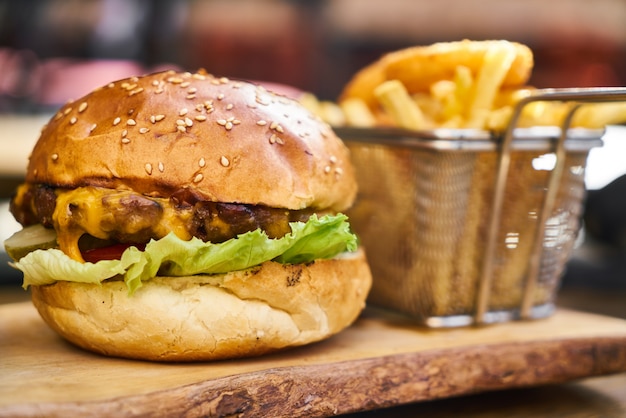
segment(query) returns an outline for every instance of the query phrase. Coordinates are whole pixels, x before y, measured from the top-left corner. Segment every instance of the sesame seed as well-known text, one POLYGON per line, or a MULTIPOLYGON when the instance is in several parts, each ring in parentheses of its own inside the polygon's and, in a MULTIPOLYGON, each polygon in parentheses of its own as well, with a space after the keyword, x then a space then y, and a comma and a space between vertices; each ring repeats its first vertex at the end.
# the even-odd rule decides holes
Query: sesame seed
POLYGON ((325 166, 324 171, 326 173, 330 173, 331 169, 331 167, 329 166, 325 166))
POLYGON ((222 156, 220 160, 220 164, 225 167, 228 167, 230 165, 230 161, 224 156, 222 156))
POLYGON ((206 121, 207 117, 203 115, 197 115, 193 118, 197 121, 206 121))
POLYGON ((193 124, 193 120, 192 120, 189 118, 185 118, 185 125, 189 127, 191 127, 193 124))
POLYGON ((185 121, 181 119, 177 119, 176 121, 176 125, 179 126, 186 126, 186 125, 185 121))
POLYGON ((136 125, 136 121, 133 119, 128 119, 126 123, 128 123, 126 124, 130 126, 134 126, 136 125))
POLYGON ((200 173, 199 173, 194 177, 193 181, 194 183, 198 183, 203 180, 203 175, 200 173))
POLYGON ((169 77, 166 81, 173 84, 181 84, 183 81, 183 79, 178 77, 169 77))
POLYGON ((226 110, 232 110, 234 106, 231 102, 230 105, 229 103, 226 107, 226 110))
POLYGON ((158 165, 158 169, 161 173, 164 172, 164 164, 161 162, 159 162, 158 165))
POLYGON ((201 104, 197 104, 195 107, 195 110, 199 112, 201 112, 204 108, 205 107, 201 104))
POLYGON ((55 153, 51 155, 51 159, 54 161, 57 161, 59 157, 60 156, 56 153, 55 153))
POLYGON ((177 126, 177 130, 180 132, 181 132, 185 133, 186 131, 186 126, 177 126))
POLYGON ((223 100, 225 96, 223 95, 225 94, 219 94, 217 97, 218 100, 223 100))
POLYGON ((130 90, 129 96, 131 96, 135 95, 144 91, 144 88, 142 87, 140 87, 135 89, 131 91, 130 90))
POLYGON ((278 136, 274 134, 272 134, 269 139, 270 144, 272 144, 276 143, 280 145, 283 145, 284 143, 283 139, 278 136))
POLYGON ((227 84, 229 81, 230 80, 226 77, 222 77, 218 80, 223 84, 227 84))
POLYGON ((164 89, 160 87, 159 88, 155 90, 155 94, 159 94, 164 92, 164 89))
POLYGON ((130 139, 125 137, 124 138, 123 137, 121 141, 123 144, 127 144, 130 143, 130 139))
POLYGON ((128 115, 132 115, 134 113, 134 109, 129 109, 127 112, 128 115))
POLYGON ((260 120, 255 123, 260 126, 264 126, 267 125, 267 121, 263 120, 260 120))
POLYGON ((123 138, 127 136, 128 132, 125 128, 122 132, 122 136, 123 138))
POLYGON ((206 76, 205 76, 202 74, 200 74, 196 73, 192 75, 193 78, 199 80, 206 80, 206 76))
POLYGON ((181 89, 182 88, 185 88, 189 86, 191 83, 188 81, 186 81, 180 84, 181 89))
POLYGON ((255 100, 257 103, 263 105, 267 106, 271 103, 270 102, 264 101, 263 98, 257 96, 255 100))
POLYGON ((156 122, 156 117, 155 115, 151 115, 150 118, 151 123, 155 124, 156 122))
POLYGON ((157 122, 163 120, 165 117, 165 115, 161 114, 155 116, 155 121, 157 122))
POLYGON ((196 98, 196 95, 194 94, 190 94, 186 96, 186 99, 191 100, 196 98))
POLYGON ((78 112, 81 113, 85 110, 86 110, 86 109, 88 105, 86 102, 82 102, 84 103, 81 103, 78 109, 78 112))
POLYGON ((72 108, 70 107, 66 108, 64 111, 64 115, 65 115, 69 114, 72 110, 72 108))
POLYGON ((335 168, 335 172, 338 176, 339 175, 343 174, 343 169, 339 167, 337 167, 335 168))
POLYGON ((198 165, 201 167, 205 167, 206 163, 205 159, 203 157, 199 159, 198 165))
POLYGON ((270 126, 270 130, 271 129, 275 130, 280 133, 284 133, 284 130, 282 126, 276 122, 272 122, 270 126))
POLYGON ((153 80, 152 83, 153 86, 157 86, 159 85, 159 81, 157 80, 153 80))
POLYGON ((186 91, 190 94, 195 94, 197 92, 197 88, 193 87, 187 90, 189 91, 186 91))
POLYGON ((236 125, 240 124, 241 122, 240 120, 233 118, 235 117, 230 117, 227 119, 220 119, 216 121, 219 125, 224 126, 226 130, 230 130, 236 125))
POLYGON ((152 169, 153 171, 152 165, 150 163, 146 163, 148 164, 145 164, 145 170, 150 176, 152 173, 152 169))
POLYGON ((96 129, 97 125, 97 123, 96 125, 95 123, 91 125, 89 131, 90 133, 94 131, 96 129))
POLYGON ((120 117, 116 117, 113 122, 114 127, 115 126, 119 124, 121 120, 121 118, 120 117))
POLYGON ((54 118, 55 121, 60 119, 63 115, 61 112, 57 112, 54 118))
POLYGON ((70 124, 72 124, 72 125, 76 123, 77 122, 77 118, 76 117, 72 117, 70 120, 70 124))
POLYGON ((331 157, 330 155, 329 161, 333 164, 335 164, 337 161, 337 157, 333 155, 331 157))
POLYGON ((179 112, 179 116, 184 116, 188 113, 188 109, 186 108, 182 108, 179 112))
POLYGON ((148 132, 149 132, 149 128, 143 127, 139 129, 140 134, 144 134, 148 132))
POLYGON ((109 88, 112 88, 116 85, 114 83, 110 83, 106 86, 109 88))

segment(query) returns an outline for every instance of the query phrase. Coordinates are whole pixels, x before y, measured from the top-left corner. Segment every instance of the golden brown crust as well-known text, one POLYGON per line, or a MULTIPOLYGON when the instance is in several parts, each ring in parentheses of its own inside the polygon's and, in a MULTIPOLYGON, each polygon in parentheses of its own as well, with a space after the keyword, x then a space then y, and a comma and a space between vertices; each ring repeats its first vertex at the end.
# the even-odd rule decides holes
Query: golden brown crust
POLYGON ((132 296, 128 296, 125 284, 120 281, 105 282, 102 286, 87 284, 63 282, 45 286, 32 286, 33 301, 44 320, 61 335, 78 346, 106 355, 161 361, 179 361, 210 360, 254 356, 325 339, 350 325, 363 309, 371 283, 371 276, 363 250, 330 260, 319 260, 306 265, 285 265, 269 262, 247 270, 225 274, 183 277, 158 277, 146 283, 132 296))
POLYGON ((168 196, 174 190, 186 187, 195 189, 209 200, 264 205, 289 209, 324 208, 340 211, 350 206, 356 193, 356 184, 347 149, 329 127, 293 100, 272 93, 254 84, 214 77, 204 73, 175 73, 171 71, 117 81, 62 107, 45 128, 31 155, 26 178, 27 182, 73 188, 87 185, 130 189, 149 195, 168 196))

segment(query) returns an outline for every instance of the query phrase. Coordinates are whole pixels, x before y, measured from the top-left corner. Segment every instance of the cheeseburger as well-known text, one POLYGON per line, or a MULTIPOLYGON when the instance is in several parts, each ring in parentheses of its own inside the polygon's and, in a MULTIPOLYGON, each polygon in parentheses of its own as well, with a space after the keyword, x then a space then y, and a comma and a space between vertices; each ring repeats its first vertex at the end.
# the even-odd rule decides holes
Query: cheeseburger
POLYGON ((363 308, 372 281, 368 264, 343 212, 352 205, 356 192, 356 182, 347 149, 328 126, 291 99, 248 82, 217 78, 202 71, 194 74, 170 71, 116 81, 62 107, 43 129, 29 159, 25 180, 11 201, 11 213, 25 227, 4 243, 13 265, 24 273, 24 287, 31 287, 32 301, 46 323, 69 341, 85 349, 112 356, 165 361, 208 360, 252 356, 322 340, 351 325, 363 308))

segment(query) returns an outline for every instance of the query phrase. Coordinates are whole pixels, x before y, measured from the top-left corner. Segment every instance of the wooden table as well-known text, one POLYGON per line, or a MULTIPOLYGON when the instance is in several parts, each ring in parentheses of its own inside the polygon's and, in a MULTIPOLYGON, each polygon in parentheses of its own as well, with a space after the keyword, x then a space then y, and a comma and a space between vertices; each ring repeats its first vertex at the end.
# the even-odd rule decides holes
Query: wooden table
MULTIPOLYGON (((46 328, 28 302, 0 306, 0 416, 33 416, 41 413, 52 416, 82 415, 86 413, 140 416, 158 411, 166 414, 196 416, 210 412, 239 413, 243 416, 281 416, 322 416, 360 411, 352 416, 377 417, 423 416, 438 417, 467 416, 471 417, 522 416, 549 417, 626 416, 626 373, 604 374, 626 370, 626 320, 615 317, 592 315, 562 307, 548 320, 516 323, 471 330, 427 331, 381 312, 369 311, 349 330, 326 342, 264 358, 214 364, 165 365, 104 358, 71 347, 46 328)), ((589 292, 563 292, 563 304, 592 299, 589 292)), ((609 292, 615 299, 595 295, 600 307, 615 303, 626 309, 617 292, 609 292)), ((19 291, 3 301, 23 300, 26 296, 19 291)))

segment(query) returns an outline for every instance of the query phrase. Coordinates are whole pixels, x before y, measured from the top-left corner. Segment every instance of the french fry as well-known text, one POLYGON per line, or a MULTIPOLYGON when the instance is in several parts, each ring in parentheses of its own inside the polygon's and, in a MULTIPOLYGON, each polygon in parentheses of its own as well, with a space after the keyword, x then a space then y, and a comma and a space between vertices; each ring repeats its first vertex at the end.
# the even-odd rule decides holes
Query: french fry
POLYGON ((376 125, 376 119, 365 101, 359 98, 350 98, 342 101, 340 104, 340 108, 344 113, 346 124, 350 126, 363 127, 372 127, 376 125))
POLYGON ((597 104, 591 104, 583 106, 578 110, 574 117, 573 126, 597 129, 605 127, 607 125, 626 122, 626 103, 599 103, 597 104))
POLYGON ((515 58, 516 51, 508 42, 494 43, 485 54, 483 64, 480 69, 477 76, 476 82, 473 87, 471 102, 468 115, 468 127, 475 128, 484 128, 495 99, 498 92, 507 73, 508 73, 515 58))
MULTIPOLYGON (((484 129, 500 131, 506 129, 519 102, 533 93, 537 88, 527 85, 534 63, 532 52, 527 46, 518 43, 498 40, 482 41, 463 40, 458 42, 444 42, 426 46, 411 47, 389 53, 357 73, 344 89, 340 98, 346 124, 357 126, 398 126, 410 129, 430 129, 439 127, 484 129)), ((576 113, 572 123, 573 127, 602 128, 609 124, 626 122, 626 103, 602 103, 582 106, 576 113)), ((572 104, 552 101, 540 102, 535 101, 525 105, 517 123, 519 127, 538 126, 561 126, 572 104)), ((333 118, 338 124, 340 114, 333 118)))
POLYGON ((505 130, 510 120, 511 116, 513 112, 513 107, 509 106, 505 106, 500 108, 493 110, 489 113, 488 118, 486 122, 486 128, 490 130, 497 131, 501 131, 505 130))
POLYGON ((342 126, 346 124, 346 115, 338 104, 328 101, 321 101, 319 107, 320 116, 322 120, 323 120, 332 126, 342 126))
POLYGON ((414 101, 422 112, 424 116, 425 125, 430 125, 439 121, 444 107, 442 100, 436 98, 429 94, 425 93, 417 93, 411 96, 414 101))
POLYGON ((319 99, 313 94, 308 92, 304 92, 298 99, 301 104, 311 112, 316 115, 320 116, 321 112, 319 99))
POLYGON ((403 84, 397 80, 391 80, 381 83, 373 92, 387 113, 391 116, 398 126, 408 129, 418 130, 426 127, 424 115, 419 107, 411 97, 403 84))
POLYGON ((457 66, 455 69, 455 75, 454 80, 456 88, 455 89, 455 106, 450 109, 451 114, 465 115, 470 104, 472 90, 474 83, 474 78, 469 68, 465 66, 457 66))

